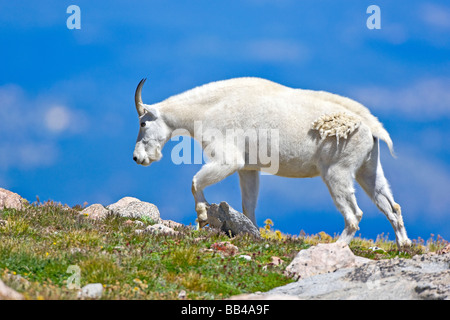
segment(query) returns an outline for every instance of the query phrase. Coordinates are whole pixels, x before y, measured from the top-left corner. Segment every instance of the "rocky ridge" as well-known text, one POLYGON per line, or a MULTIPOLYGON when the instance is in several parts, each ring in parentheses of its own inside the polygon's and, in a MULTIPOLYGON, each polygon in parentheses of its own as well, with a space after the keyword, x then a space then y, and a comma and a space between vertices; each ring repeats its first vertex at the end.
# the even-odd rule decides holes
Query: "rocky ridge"
POLYGON ((275 294, 280 295, 294 296, 300 299, 324 299, 343 300, 356 299, 361 300, 365 299, 372 300, 421 300, 425 299, 450 300, 450 252, 442 255, 429 253, 415 256, 411 259, 397 258, 387 260, 371 261, 348 268, 338 269, 332 272, 317 274, 287 285, 270 290, 267 294, 271 295, 275 294))

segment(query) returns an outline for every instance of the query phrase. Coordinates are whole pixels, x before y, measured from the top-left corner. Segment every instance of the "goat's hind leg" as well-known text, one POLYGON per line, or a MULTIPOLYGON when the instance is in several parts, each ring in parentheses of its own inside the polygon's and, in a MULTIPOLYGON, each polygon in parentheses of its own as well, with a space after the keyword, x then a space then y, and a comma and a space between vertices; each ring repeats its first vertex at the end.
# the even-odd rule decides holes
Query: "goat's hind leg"
POLYGON ((400 205, 395 202, 387 180, 385 177, 379 158, 379 148, 378 143, 375 143, 370 157, 361 167, 356 174, 356 178, 358 182, 376 205, 386 216, 390 222, 395 232, 398 249, 410 247, 411 242, 407 235, 402 216, 400 205))
POLYGON ((338 240, 341 242, 350 243, 359 227, 358 226, 362 216, 362 212, 358 206, 356 200, 351 169, 337 165, 333 165, 322 171, 322 177, 327 186, 337 208, 343 216, 345 221, 345 227, 338 240))

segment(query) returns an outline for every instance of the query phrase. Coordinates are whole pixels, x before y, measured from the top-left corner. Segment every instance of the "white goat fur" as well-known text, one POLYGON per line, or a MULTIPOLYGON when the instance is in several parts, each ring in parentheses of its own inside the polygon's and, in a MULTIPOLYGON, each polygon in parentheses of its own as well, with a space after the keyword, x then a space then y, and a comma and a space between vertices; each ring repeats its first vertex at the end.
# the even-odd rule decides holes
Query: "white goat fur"
MULTIPOLYGON (((328 188, 336 206, 344 217, 345 227, 340 236, 339 241, 350 242, 358 228, 362 213, 356 202, 353 180, 356 179, 377 206, 388 218, 394 228, 398 247, 410 246, 403 222, 400 207, 394 200, 380 163, 378 139, 384 140, 393 155, 393 145, 388 133, 366 107, 348 98, 322 91, 294 89, 260 78, 236 78, 206 84, 152 105, 143 104, 141 98, 142 80, 136 91, 135 99, 141 125, 134 153, 134 159, 138 164, 147 165, 162 158, 161 149, 176 129, 185 129, 195 138, 194 121, 202 121, 203 130, 217 129, 225 133, 227 128, 240 129, 279 129, 279 176, 299 178, 321 176, 328 188)), ((245 156, 246 150, 241 150, 234 145, 220 145, 212 147, 226 149, 216 151, 227 156, 227 161, 219 159, 206 163, 194 177, 192 183, 192 190, 195 200, 198 219, 200 226, 206 225, 208 204, 203 193, 204 188, 225 178, 237 171, 240 179, 243 212, 256 226, 255 211, 259 188, 259 172, 263 166, 248 163, 245 156)))

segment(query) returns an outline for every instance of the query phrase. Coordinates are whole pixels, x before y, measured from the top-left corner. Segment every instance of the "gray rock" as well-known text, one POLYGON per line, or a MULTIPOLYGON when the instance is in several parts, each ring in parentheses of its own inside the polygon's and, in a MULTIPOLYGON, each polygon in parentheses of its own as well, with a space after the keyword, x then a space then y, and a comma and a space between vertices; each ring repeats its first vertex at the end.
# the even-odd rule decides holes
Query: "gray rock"
POLYGON ((10 191, 2 188, 0 188, 0 210, 7 208, 19 210, 22 210, 24 206, 24 203, 26 203, 26 200, 16 193, 10 191))
POLYGON ((392 259, 388 260, 372 261, 355 267, 339 269, 334 272, 315 275, 281 287, 270 290, 267 294, 282 294, 293 295, 303 299, 353 299, 362 300, 366 299, 375 300, 408 300, 431 299, 450 299, 450 253, 442 255, 427 254, 408 259, 392 259))
MULTIPOLYGON (((160 217, 160 213, 157 207, 153 204, 147 202, 139 201, 125 201, 120 204, 117 203, 113 205, 106 207, 111 210, 113 213, 123 217, 139 218, 143 218, 145 217, 150 219, 155 222, 159 222, 161 221, 160 217)), ((126 198, 131 198, 130 196, 126 198)))
POLYGON ((136 226, 142 227, 146 226, 145 225, 142 221, 136 220, 133 222, 136 226))
POLYGON ((339 269, 352 267, 362 263, 370 261, 369 259, 357 259, 346 243, 338 242, 334 243, 320 243, 307 249, 300 251, 294 259, 287 267, 285 271, 285 274, 292 277, 304 279, 311 276, 319 274, 333 272, 339 269))
POLYGON ((118 201, 114 203, 107 206, 106 208, 112 211, 114 211, 120 208, 123 208, 130 204, 132 202, 139 202, 141 201, 137 198, 133 197, 126 197, 122 198, 118 201))
POLYGON ((145 232, 154 233, 152 234, 157 234, 176 235, 180 233, 178 231, 174 231, 172 228, 168 227, 163 224, 154 224, 156 225, 151 225, 146 228, 145 227, 145 232))
POLYGON ((170 228, 175 229, 173 228, 178 228, 183 227, 183 224, 176 222, 172 220, 162 220, 161 223, 170 228))
POLYGON ((187 296, 187 294, 185 290, 181 290, 178 295, 178 299, 183 300, 185 300, 187 296))
POLYGON ((86 298, 93 299, 100 299, 103 293, 103 285, 100 283, 92 283, 94 284, 89 284, 81 288, 78 294, 78 297, 82 299, 86 298))
POLYGON ((225 232, 226 234, 234 236, 238 234, 245 233, 252 235, 259 238, 261 237, 258 229, 244 214, 239 212, 234 209, 226 202, 221 202, 220 205, 216 204, 211 204, 207 212, 209 226, 213 228, 219 229, 225 232))
POLYGON ((247 261, 251 261, 252 260, 251 256, 247 255, 241 255, 238 257, 247 261))
POLYGON ((80 212, 80 215, 85 216, 90 219, 102 219, 106 217, 107 215, 111 213, 111 211, 103 207, 103 205, 99 204, 94 204, 84 209, 80 212))
POLYGON ((232 296, 225 300, 302 300, 296 296, 281 294, 271 294, 257 293, 254 293, 250 294, 243 294, 232 296))
POLYGON ((0 300, 22 300, 24 299, 23 295, 19 293, 11 288, 5 285, 1 279, 0 282, 0 300))

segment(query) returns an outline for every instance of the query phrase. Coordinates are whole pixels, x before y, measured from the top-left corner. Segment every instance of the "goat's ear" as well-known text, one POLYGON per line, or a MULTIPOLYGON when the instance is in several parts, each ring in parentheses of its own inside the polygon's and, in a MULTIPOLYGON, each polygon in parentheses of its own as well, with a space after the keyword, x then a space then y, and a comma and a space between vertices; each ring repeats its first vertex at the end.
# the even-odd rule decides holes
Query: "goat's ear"
POLYGON ((150 105, 146 105, 144 104, 143 106, 145 111, 152 115, 155 119, 159 118, 160 117, 160 113, 158 109, 150 105))

